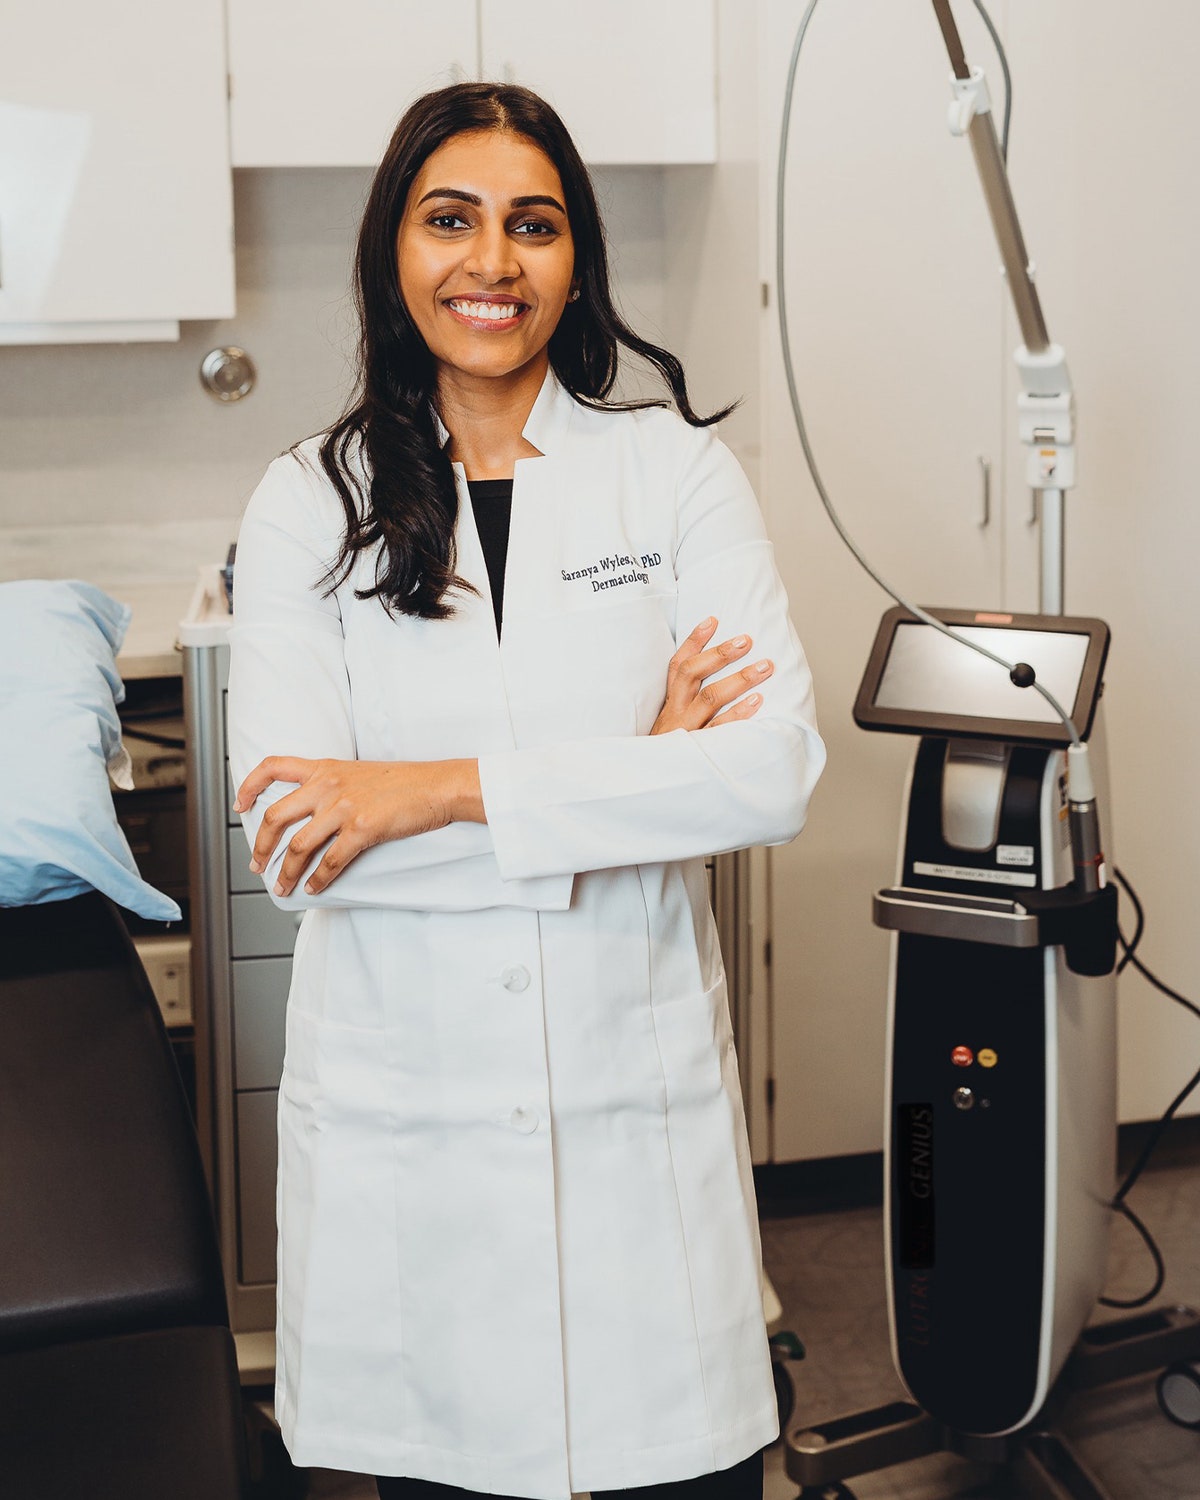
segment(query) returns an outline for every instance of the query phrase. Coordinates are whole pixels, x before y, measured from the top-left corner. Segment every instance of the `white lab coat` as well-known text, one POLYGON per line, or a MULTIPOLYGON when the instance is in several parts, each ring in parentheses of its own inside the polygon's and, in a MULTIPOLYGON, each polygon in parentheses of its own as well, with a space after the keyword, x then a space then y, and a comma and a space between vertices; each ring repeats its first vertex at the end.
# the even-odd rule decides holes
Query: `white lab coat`
MULTIPOLYGON (((776 1437, 778 1420, 761 1307, 760 1245, 736 1061, 703 855, 795 836, 825 756, 814 722, 811 682, 752 491, 725 446, 666 410, 601 414, 580 406, 548 376, 524 432, 543 456, 516 463, 501 643, 497 642, 486 569, 459 465, 458 571, 478 589, 448 622, 393 618, 352 591, 374 580, 370 558, 327 600, 311 587, 336 554, 343 512, 309 445, 272 465, 246 510, 237 555, 228 723, 235 782, 267 754, 370 759, 478 758, 488 825, 463 824, 368 850, 315 899, 298 892, 278 905, 307 910, 296 946, 280 1097, 278 1420, 298 1464, 421 1477, 479 1491, 562 1500, 572 1491, 649 1485, 731 1466, 776 1437), (777 666, 753 721, 650 738, 675 644, 709 613, 720 619, 719 639, 746 630, 777 666)), ((251 841, 267 804, 292 788, 276 783, 244 819, 251 841)), ((272 887, 284 845, 263 878, 272 887)))

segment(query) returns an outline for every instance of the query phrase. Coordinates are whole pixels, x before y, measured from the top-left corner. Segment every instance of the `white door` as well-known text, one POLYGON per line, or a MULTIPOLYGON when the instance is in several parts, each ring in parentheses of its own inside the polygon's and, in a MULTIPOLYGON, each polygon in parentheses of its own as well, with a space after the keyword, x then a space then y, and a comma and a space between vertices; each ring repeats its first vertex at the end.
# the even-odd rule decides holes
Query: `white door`
MULTIPOLYGON (((886 578, 920 604, 985 608, 1003 603, 1003 292, 993 240, 969 146, 946 130, 949 62, 930 6, 897 5, 894 0, 825 0, 817 8, 800 61, 789 149, 786 276, 792 347, 808 429, 826 482, 848 529, 886 578), (983 460, 991 466, 991 513, 985 518, 983 460)), ((765 310, 763 493, 796 621, 814 669, 820 724, 831 754, 806 830, 796 845, 772 851, 772 1052, 775 1077, 772 1158, 779 1161, 879 1150, 882 1134, 888 939, 871 925, 871 893, 895 879, 902 788, 915 740, 857 730, 850 711, 879 617, 892 603, 862 572, 836 536, 810 481, 790 414, 775 323, 773 184, 783 86, 794 34, 804 6, 796 0, 766 0, 762 92, 770 307, 765 310)), ((959 19, 969 52, 984 56, 976 13, 961 5, 959 19)))
POLYGON ((377 164, 403 109, 419 94, 476 75, 478 57, 476 0, 444 0, 432 7, 409 0, 228 0, 232 154, 234 166, 356 166, 377 164))

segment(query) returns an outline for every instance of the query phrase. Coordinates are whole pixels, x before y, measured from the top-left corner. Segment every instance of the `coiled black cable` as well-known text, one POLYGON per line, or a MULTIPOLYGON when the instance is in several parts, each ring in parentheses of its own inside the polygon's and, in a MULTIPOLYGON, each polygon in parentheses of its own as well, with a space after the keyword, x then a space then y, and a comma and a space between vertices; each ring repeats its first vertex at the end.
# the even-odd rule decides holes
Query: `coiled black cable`
MULTIPOLYGON (((1199 1068, 1170 1103, 1148 1134, 1134 1163, 1125 1176, 1113 1199, 1112 1207, 1128 1220, 1144 1241, 1154 1263, 1155 1277, 1151 1289, 1134 1299, 1099 1298, 1102 1305, 1118 1309, 1134 1309, 1147 1305, 1161 1292, 1165 1279, 1165 1266, 1161 1252, 1150 1231, 1128 1204, 1128 1195, 1141 1176, 1180 1108, 1200 1085, 1199 1068)), ((1114 877, 1133 905, 1135 916, 1135 931, 1128 942, 1118 928, 1118 936, 1123 955, 1117 967, 1118 974, 1131 965, 1165 996, 1200 1018, 1200 1007, 1160 980, 1135 954, 1145 932, 1145 913, 1140 899, 1122 871, 1114 867, 1114 877)))

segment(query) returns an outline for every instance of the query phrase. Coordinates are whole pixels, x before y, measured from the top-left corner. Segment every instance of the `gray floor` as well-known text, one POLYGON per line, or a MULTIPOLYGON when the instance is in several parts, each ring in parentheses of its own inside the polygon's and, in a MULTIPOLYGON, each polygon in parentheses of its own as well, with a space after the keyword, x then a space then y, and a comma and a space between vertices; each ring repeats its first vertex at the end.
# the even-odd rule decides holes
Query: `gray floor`
MULTIPOLYGON (((809 1356, 798 1368, 800 1401, 795 1418, 808 1422, 903 1397, 890 1360, 885 1316, 881 1214, 876 1207, 775 1217, 764 1203, 764 1262, 784 1307, 784 1327, 794 1330, 806 1344, 809 1356)), ((1200 1433, 1176 1427, 1163 1418, 1156 1403, 1152 1376, 1076 1398, 1064 1411, 1063 1426, 1113 1500, 1200 1500, 1200 1433)), ((1145 1175, 1131 1200, 1158 1240, 1166 1258, 1167 1280, 1160 1302, 1200 1305, 1200 1149, 1191 1144, 1145 1175)), ((1001 1481, 955 1457, 938 1457, 852 1480, 853 1494, 862 1500, 1007 1500, 1011 1493, 1001 1481)), ((1132 1297, 1149 1284, 1149 1262, 1133 1231, 1120 1222, 1114 1230, 1109 1294, 1132 1297)), ((315 1470, 310 1495, 333 1500, 375 1500, 374 1484, 357 1476, 315 1470)), ((794 1500, 798 1489, 785 1474, 781 1444, 768 1453, 766 1500, 794 1500)))

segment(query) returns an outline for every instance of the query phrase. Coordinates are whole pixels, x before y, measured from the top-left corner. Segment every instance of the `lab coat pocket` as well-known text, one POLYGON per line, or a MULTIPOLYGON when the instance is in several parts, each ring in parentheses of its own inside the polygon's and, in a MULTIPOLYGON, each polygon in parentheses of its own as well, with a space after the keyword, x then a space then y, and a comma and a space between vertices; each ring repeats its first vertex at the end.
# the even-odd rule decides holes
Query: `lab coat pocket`
POLYGON ((290 1003, 287 1010, 285 1052, 281 1090, 291 1102, 313 1112, 323 1126, 327 1122, 360 1121, 382 1109, 386 1115, 386 1045, 379 1029, 348 1026, 330 1022, 290 1003))
MULTIPOLYGON (((682 1221, 695 1232, 688 1249, 692 1291, 710 1337, 720 1339, 733 1328, 761 1330, 762 1308, 758 1294, 762 1254, 754 1206, 754 1186, 724 976, 714 986, 700 993, 654 1005, 655 1028, 667 1094, 673 1172, 682 1221)), ((747 1370, 731 1359, 714 1359, 711 1377, 718 1380, 744 1378, 747 1370)), ((762 1334, 751 1335, 758 1344, 762 1334)))
POLYGON ((330 1024, 303 1011, 290 1008, 279 1114, 280 1157, 279 1202, 280 1245, 279 1338, 290 1403, 297 1417, 337 1431, 350 1447, 376 1402, 384 1399, 400 1418, 403 1400, 396 1368, 402 1339, 395 1256, 397 1229, 394 1188, 393 1129, 387 1098, 387 1046, 379 1032, 330 1024), (324 1380, 305 1385, 307 1364, 300 1356, 301 1329, 306 1346, 321 1352, 324 1380))
POLYGON ((303 1109, 307 1109, 314 1103, 319 1091, 319 1071, 314 1020, 299 1010, 293 1001, 289 1000, 286 1011, 285 1030, 285 1052, 280 1087, 282 1097, 303 1109))
POLYGON ((378 1032, 332 1024, 289 1005, 279 1110, 281 1224, 290 1217, 294 1238, 282 1248, 295 1273, 298 1257, 306 1263, 325 1236, 332 1236, 328 1254, 339 1238, 346 1248, 360 1242, 354 1220, 372 1216, 373 1210, 362 1198, 387 1188, 391 1130, 387 1093, 386 1049, 378 1032))
POLYGON ((725 1056, 732 1048, 732 1032, 728 1008, 726 979, 723 972, 715 983, 705 991, 653 1001, 654 1024, 670 1108, 701 1111, 717 1106, 726 1088, 725 1056))

